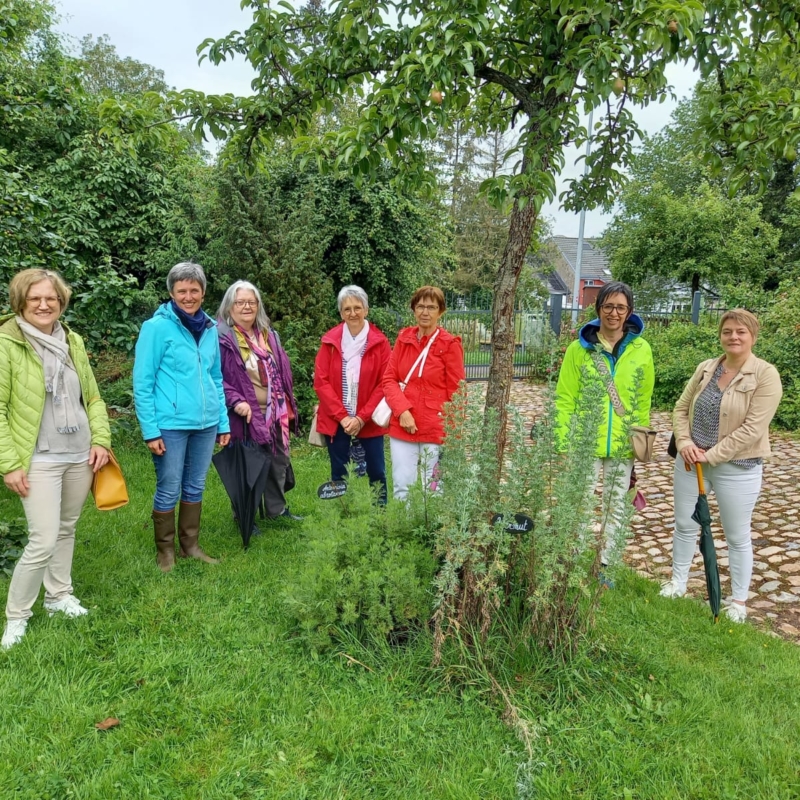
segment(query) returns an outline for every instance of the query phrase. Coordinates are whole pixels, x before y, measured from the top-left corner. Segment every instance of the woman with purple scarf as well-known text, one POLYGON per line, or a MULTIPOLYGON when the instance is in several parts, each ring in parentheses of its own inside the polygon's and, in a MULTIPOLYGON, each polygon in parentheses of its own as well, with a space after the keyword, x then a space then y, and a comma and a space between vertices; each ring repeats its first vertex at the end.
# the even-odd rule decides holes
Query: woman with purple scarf
POLYGON ((287 476, 291 471, 289 448, 290 423, 297 421, 297 407, 293 392, 293 380, 290 362, 264 310, 259 290, 250 282, 240 280, 232 284, 225 293, 218 312, 218 327, 222 364, 223 385, 231 430, 231 441, 250 439, 269 451, 271 463, 265 498, 266 513, 270 518, 285 517, 296 520, 303 519, 291 513, 285 499, 287 476))

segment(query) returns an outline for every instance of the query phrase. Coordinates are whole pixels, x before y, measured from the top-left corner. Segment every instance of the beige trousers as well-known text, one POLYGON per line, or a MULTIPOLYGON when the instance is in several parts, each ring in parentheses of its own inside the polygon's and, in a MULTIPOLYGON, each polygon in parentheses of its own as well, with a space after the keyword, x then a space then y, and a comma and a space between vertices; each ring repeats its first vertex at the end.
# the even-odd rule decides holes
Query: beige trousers
POLYGON ((7 599, 6 616, 8 620, 29 619, 32 615, 32 608, 44 583, 46 601, 58 601, 72 593, 71 570, 74 549, 76 525, 92 483, 92 470, 87 461, 77 464, 42 462, 33 462, 28 472, 29 494, 22 501, 28 525, 29 541, 14 570, 7 599))

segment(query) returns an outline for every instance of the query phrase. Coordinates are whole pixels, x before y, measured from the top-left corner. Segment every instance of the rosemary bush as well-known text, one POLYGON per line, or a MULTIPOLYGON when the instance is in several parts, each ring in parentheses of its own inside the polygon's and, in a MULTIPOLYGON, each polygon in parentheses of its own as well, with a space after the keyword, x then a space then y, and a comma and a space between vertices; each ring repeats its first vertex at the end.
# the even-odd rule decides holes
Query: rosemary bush
MULTIPOLYGON (((483 641, 493 624, 501 617, 504 632, 521 642, 531 640, 556 653, 569 655, 590 626, 603 588, 597 578, 601 554, 609 525, 616 531, 608 571, 620 563, 630 516, 629 505, 609 491, 598 506, 593 490, 598 421, 593 411, 605 402, 605 386, 585 375, 579 405, 572 418, 567 444, 557 441, 554 387, 549 391, 545 413, 537 419, 529 435, 521 416, 513 407, 509 409, 509 432, 503 465, 496 464, 497 417, 483 414, 477 399, 460 392, 448 409, 445 456, 440 463, 444 493, 438 506, 438 524, 434 530, 434 549, 442 564, 435 580, 435 661, 439 659, 444 641, 457 632, 459 640, 483 641), (516 511, 534 519, 533 531, 507 531, 505 522, 492 522, 498 512, 510 521, 516 511)), ((626 447, 627 435, 622 435, 617 446, 626 447)), ((615 469, 624 469, 622 460, 613 463, 615 469)))
POLYGON ((285 595, 286 607, 309 647, 316 652, 328 649, 338 638, 355 636, 363 640, 375 637, 399 641, 426 624, 431 614, 431 584, 435 570, 435 562, 427 544, 424 523, 426 504, 419 496, 409 506, 391 499, 385 508, 379 507, 367 481, 353 476, 343 497, 326 502, 325 524, 321 525, 319 519, 307 519, 304 530, 308 545, 306 558, 285 595))

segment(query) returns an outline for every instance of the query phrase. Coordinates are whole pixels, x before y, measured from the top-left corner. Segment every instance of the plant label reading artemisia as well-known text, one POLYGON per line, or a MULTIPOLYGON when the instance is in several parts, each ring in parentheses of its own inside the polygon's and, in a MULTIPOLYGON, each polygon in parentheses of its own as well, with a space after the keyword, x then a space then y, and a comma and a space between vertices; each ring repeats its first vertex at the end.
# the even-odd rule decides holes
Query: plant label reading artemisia
MULTIPOLYGON (((534 522, 531 518, 522 514, 518 513, 514 515, 514 521, 505 525, 505 531, 512 533, 525 533, 533 530, 534 526, 534 522)), ((492 526, 503 520, 503 514, 495 514, 492 519, 492 526)))
POLYGON ((324 500, 329 500, 338 498, 344 495, 347 490, 347 485, 346 481, 331 481, 322 484, 319 486, 317 491, 319 499, 324 500))

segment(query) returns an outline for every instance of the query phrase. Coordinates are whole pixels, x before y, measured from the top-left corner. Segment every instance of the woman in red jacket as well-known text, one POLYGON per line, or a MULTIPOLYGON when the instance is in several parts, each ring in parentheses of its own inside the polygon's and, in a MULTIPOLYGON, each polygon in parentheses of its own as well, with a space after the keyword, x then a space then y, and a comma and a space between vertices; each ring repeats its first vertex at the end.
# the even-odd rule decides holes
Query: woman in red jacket
POLYGON ((371 483, 380 485, 380 502, 385 505, 387 489, 384 450, 384 430, 372 421, 371 415, 384 395, 381 382, 391 351, 387 337, 366 319, 369 310, 367 294, 359 287, 351 284, 340 291, 337 301, 343 323, 325 333, 315 361, 314 387, 319 399, 317 430, 326 437, 331 465, 331 480, 341 480, 346 477, 352 437, 358 438, 364 449, 368 476, 371 483))
POLYGON ((410 485, 415 483, 421 469, 426 485, 430 482, 444 436, 442 412, 444 404, 450 401, 465 377, 464 356, 460 338, 437 325, 446 308, 443 292, 437 287, 423 286, 413 294, 410 305, 418 325, 400 331, 383 379, 383 390, 392 413, 389 430, 395 499, 406 499, 410 485), (403 391, 402 385, 413 365, 414 369, 403 391))

